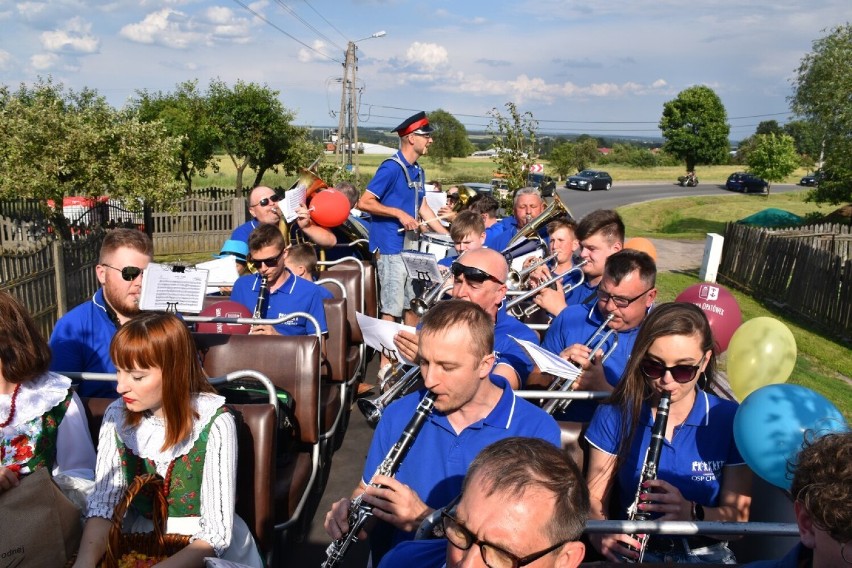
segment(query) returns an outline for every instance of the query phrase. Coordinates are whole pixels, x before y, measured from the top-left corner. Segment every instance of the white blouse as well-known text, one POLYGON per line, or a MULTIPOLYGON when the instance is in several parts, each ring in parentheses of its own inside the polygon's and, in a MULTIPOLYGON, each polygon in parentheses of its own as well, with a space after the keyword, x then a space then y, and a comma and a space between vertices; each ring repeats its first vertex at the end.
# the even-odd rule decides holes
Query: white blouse
MULTIPOLYGON (((188 453, 215 413, 225 402, 223 397, 208 393, 198 393, 191 401, 200 418, 195 420, 190 435, 183 441, 165 451, 161 451, 165 435, 165 421, 150 414, 144 416, 136 428, 125 426, 125 404, 120 398, 108 407, 100 430, 94 492, 89 497, 88 517, 99 517, 111 519, 115 507, 123 496, 129 482, 122 467, 115 435, 136 455, 154 461, 158 475, 165 477, 171 461, 188 453)), ((231 413, 223 413, 214 420, 209 433, 202 477, 200 517, 192 518, 198 522, 187 525, 170 519, 168 531, 192 535, 190 541, 201 539, 213 547, 217 556, 222 556, 231 543, 234 520, 237 444, 236 424, 231 413), (190 530, 181 530, 181 527, 193 526, 190 530)))

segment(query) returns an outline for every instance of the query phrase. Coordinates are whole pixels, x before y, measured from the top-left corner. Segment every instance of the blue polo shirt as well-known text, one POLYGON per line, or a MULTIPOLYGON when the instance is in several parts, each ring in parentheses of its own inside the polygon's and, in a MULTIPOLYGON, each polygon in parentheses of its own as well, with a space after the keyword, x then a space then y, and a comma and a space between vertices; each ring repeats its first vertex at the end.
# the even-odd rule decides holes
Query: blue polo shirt
MULTIPOLYGON (((518 232, 518 228, 517 221, 514 216, 510 216, 501 220, 500 224, 503 224, 503 230, 494 237, 493 242, 489 243, 487 241, 485 245, 498 251, 503 251, 508 245, 511 240, 518 232)), ((545 243, 549 243, 549 237, 544 226, 539 231, 539 235, 545 243)))
MULTIPOLYGON (((698 389, 694 405, 683 424, 675 427, 671 441, 664 440, 658 467, 658 478, 667 481, 679 489, 685 499, 710 507, 718 506, 724 466, 741 465, 744 461, 736 447, 733 431, 733 423, 738 404, 698 389)), ((626 518, 626 510, 634 498, 646 452, 649 445, 653 420, 650 407, 643 403, 638 426, 627 458, 617 474, 620 519, 626 518)), ((616 455, 621 437, 621 408, 602 404, 596 411, 585 435, 586 440, 594 447, 610 455, 616 455)))
MULTIPOLYGON (((589 285, 588 281, 585 281, 566 295, 566 301, 568 306, 577 305, 585 305, 587 308, 597 302, 597 293, 598 285, 589 285)), ((564 279, 563 281, 563 287, 565 284, 564 279)))
MULTIPOLYGON (((321 333, 327 333, 327 327, 323 302, 322 288, 306 279, 297 277, 288 271, 288 276, 283 285, 268 296, 265 318, 274 319, 295 312, 306 312, 316 319, 321 329, 321 333)), ((259 274, 249 274, 241 277, 235 282, 230 299, 243 305, 253 312, 257 302, 261 278, 259 274)), ((283 335, 305 335, 314 333, 314 326, 304 317, 299 317, 275 326, 276 331, 283 335)))
POLYGON ((441 568, 445 566, 448 541, 442 538, 438 539, 429 539, 406 541, 400 543, 386 554, 377 568, 441 568))
POLYGON ((232 232, 230 239, 237 240, 247 243, 251 232, 260 225, 259 221, 256 219, 252 219, 244 223, 235 228, 232 232))
MULTIPOLYGON (((586 344, 604 320, 596 306, 578 305, 570 305, 553 319, 541 345, 545 349, 557 355, 566 348, 574 344, 586 344)), ((607 382, 614 387, 618 384, 629 359, 639 327, 618 333, 618 344, 603 366, 607 382)), ((594 401, 585 401, 575 400, 569 405, 564 418, 560 415, 560 419, 583 422, 589 422, 598 403, 594 401)), ((614 339, 611 335, 602 350, 606 351, 612 344, 614 339)))
POLYGON ((500 307, 497 314, 495 328, 495 350, 496 358, 495 365, 501 363, 510 365, 518 374, 521 388, 523 388, 529 375, 534 368, 534 364, 525 351, 512 337, 533 342, 539 344, 538 335, 526 325, 507 313, 504 307, 500 307))
MULTIPOLYGON (((416 163, 410 165, 400 151, 395 154, 405 166, 412 181, 421 183, 416 200, 414 190, 409 187, 404 173, 399 164, 389 160, 382 162, 366 189, 375 196, 385 206, 401 209, 413 217, 417 215, 416 206, 425 196, 423 185, 425 178, 424 170, 416 163)), ((372 215, 369 236, 369 246, 371 251, 379 250, 383 254, 399 254, 403 249, 405 232, 397 232, 403 226, 396 218, 378 215, 372 215)))
MULTIPOLYGON (((512 436, 539 437, 560 448, 560 430, 554 419, 536 406, 518 397, 502 377, 491 375, 491 382, 503 389, 503 395, 487 417, 469 426, 457 435, 445 415, 435 412, 427 419, 395 477, 401 482, 411 487, 429 507, 436 508, 446 505, 460 493, 463 479, 471 462, 482 449, 493 442, 512 436)), ((371 443, 363 473, 364 484, 369 483, 378 466, 399 438, 427 391, 424 389, 404 397, 388 406, 377 427, 371 443)), ((380 546, 390 530, 393 544, 413 538, 413 533, 406 533, 380 522, 370 535, 375 564, 386 551, 388 546, 380 546)))
POLYGON ((485 236, 486 234, 484 245, 485 247, 500 250, 495 248, 494 243, 498 236, 504 231, 505 227, 502 223, 498 221, 491 226, 485 229, 485 236))
MULTIPOLYGON (((109 355, 111 341, 118 328, 118 322, 111 317, 101 289, 96 291, 91 300, 77 306, 57 321, 49 341, 52 355, 50 370, 58 373, 73 372, 115 373, 116 369, 109 355)), ((117 398, 117 383, 113 381, 87 381, 78 382, 78 394, 82 397, 117 398)))

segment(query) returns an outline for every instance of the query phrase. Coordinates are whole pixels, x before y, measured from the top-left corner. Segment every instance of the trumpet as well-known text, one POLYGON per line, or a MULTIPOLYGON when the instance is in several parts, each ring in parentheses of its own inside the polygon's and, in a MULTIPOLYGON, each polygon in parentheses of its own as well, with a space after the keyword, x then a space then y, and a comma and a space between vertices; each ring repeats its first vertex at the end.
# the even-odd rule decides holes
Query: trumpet
MULTIPOLYGON (((520 304, 528 300, 536 295, 545 288, 551 286, 571 273, 575 271, 580 271, 580 279, 567 288, 563 289, 564 294, 567 294, 584 283, 585 279, 585 275, 582 271, 582 267, 589 261, 584 260, 574 265, 571 270, 561 274, 552 274, 550 278, 532 289, 517 295, 505 305, 508 312, 520 304)), ((510 312, 517 317, 530 316, 541 308, 537 305, 533 304, 519 312, 510 312)))
POLYGON ((420 366, 412 367, 399 376, 403 368, 399 365, 391 374, 382 386, 391 385, 380 394, 371 398, 362 398, 357 400, 357 405, 371 427, 375 428, 382 416, 384 411, 389 404, 398 398, 408 393, 421 380, 420 366))
POLYGON ((520 270, 511 269, 508 274, 507 286, 511 289, 520 289, 523 285, 531 273, 540 267, 549 263, 557 258, 558 253, 553 253, 551 255, 536 261, 529 266, 520 270))
MULTIPOLYGON (((594 333, 584 345, 591 348, 591 357, 605 346, 610 336, 614 336, 613 342, 609 349, 604 352, 601 363, 605 362, 614 351, 618 345, 618 336, 615 330, 606 328, 615 315, 609 314, 603 323, 598 327, 594 333)), ((545 403, 542 407, 544 411, 551 415, 565 411, 570 403, 570 399, 561 400, 559 399, 552 399, 545 403)), ((578 376, 572 379, 568 379, 561 377, 555 377, 546 390, 566 392, 570 390, 578 376)))
POLYGON ((432 284, 424 293, 421 297, 416 297, 411 300, 410 307, 413 313, 419 317, 423 317, 428 310, 449 290, 452 289, 452 273, 449 273, 442 282, 432 284))

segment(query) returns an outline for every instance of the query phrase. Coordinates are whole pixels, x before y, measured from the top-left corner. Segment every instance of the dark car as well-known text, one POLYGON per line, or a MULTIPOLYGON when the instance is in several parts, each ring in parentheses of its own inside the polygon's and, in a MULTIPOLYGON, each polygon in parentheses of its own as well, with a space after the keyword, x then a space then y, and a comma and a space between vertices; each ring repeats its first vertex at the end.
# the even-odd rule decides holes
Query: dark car
POLYGON ((565 187, 571 189, 576 189, 590 191, 594 189, 600 189, 609 190, 612 186, 612 179, 608 172, 592 170, 584 170, 576 174, 569 177, 566 183, 565 187))
POLYGON ((803 186, 814 187, 818 185, 820 180, 822 176, 818 171, 813 174, 804 176, 800 179, 799 185, 803 186))
POLYGON ((556 187, 556 182, 552 177, 538 173, 532 173, 527 176, 527 185, 533 187, 539 188, 540 192, 543 197, 549 197, 553 195, 556 187))
POLYGON ((741 172, 735 172, 728 177, 725 186, 727 190, 745 193, 755 192, 760 193, 766 193, 768 189, 769 183, 761 178, 749 173, 741 172))

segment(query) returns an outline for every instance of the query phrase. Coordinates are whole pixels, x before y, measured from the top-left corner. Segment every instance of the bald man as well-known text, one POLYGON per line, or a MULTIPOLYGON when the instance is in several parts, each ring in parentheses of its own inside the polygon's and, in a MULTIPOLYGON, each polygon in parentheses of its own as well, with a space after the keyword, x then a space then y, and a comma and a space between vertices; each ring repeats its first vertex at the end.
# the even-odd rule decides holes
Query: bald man
MULTIPOLYGON (((530 328, 508 314, 503 307, 507 289, 506 284, 508 268, 505 258, 494 250, 482 248, 464 252, 451 266, 454 282, 451 297, 472 302, 484 309, 495 323, 495 351, 497 359, 492 373, 503 376, 515 390, 523 386, 533 367, 533 363, 513 337, 538 343, 538 337, 530 328)), ((418 347, 418 335, 400 330, 395 339, 395 345, 405 357, 415 361, 418 347)))

